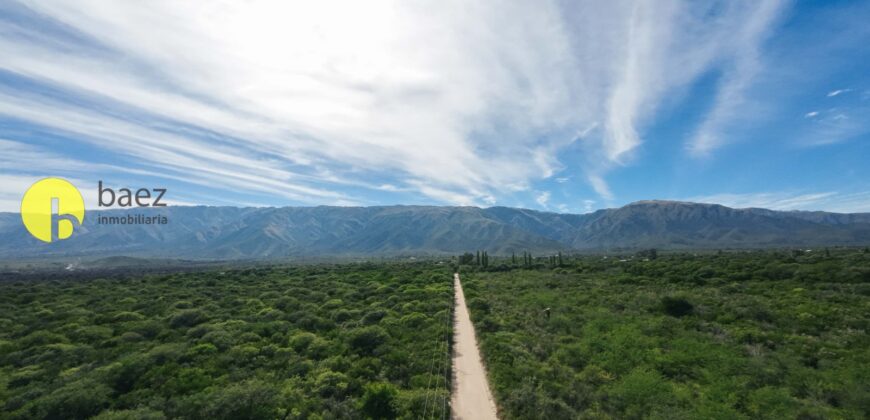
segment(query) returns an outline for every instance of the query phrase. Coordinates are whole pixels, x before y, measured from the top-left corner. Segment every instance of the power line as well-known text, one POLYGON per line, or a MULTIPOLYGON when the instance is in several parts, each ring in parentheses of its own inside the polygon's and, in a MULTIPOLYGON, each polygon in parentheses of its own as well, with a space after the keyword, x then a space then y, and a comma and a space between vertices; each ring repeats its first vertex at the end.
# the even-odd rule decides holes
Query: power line
MULTIPOLYGON (((442 346, 442 342, 440 338, 436 339, 436 345, 433 354, 433 356, 429 371, 429 380, 427 381, 426 396, 424 406, 423 418, 425 418, 429 412, 430 400, 429 396, 431 395, 433 390, 432 383, 432 377, 437 373, 444 371, 446 376, 446 370, 442 370, 440 366, 436 369, 435 360, 439 354, 443 354, 445 358, 445 365, 449 362, 450 356, 449 335, 451 331, 452 309, 455 304, 455 291, 451 286, 451 304, 446 308, 445 315, 445 322, 446 330, 443 345, 443 351, 438 351, 442 346)), ((432 397, 432 413, 434 416, 437 406, 437 391, 432 397)), ((437 378, 433 387, 437 389, 441 379, 437 378)), ((447 381, 445 375, 445 387, 447 386, 447 381)), ((446 408, 446 396, 444 404, 446 408)))

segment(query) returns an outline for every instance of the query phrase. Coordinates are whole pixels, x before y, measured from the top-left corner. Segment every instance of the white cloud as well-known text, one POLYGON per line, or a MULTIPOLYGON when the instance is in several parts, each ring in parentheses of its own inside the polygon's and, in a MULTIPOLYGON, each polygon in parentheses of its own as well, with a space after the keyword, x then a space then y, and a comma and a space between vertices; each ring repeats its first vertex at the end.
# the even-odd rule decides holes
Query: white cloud
POLYGON ((614 197, 609 187, 605 181, 600 177, 594 174, 587 177, 589 182, 598 195, 607 201, 612 201, 614 197))
MULTIPOLYGON (((143 177, 150 179, 167 179, 181 182, 198 183, 198 179, 191 179, 179 174, 162 173, 133 168, 121 164, 111 165, 70 158, 59 153, 45 148, 0 138, 0 177, 0 211, 18 212, 20 204, 20 200, 27 188, 38 180, 50 176, 59 176, 68 180, 78 187, 84 198, 87 209, 97 209, 97 182, 104 179, 108 188, 136 188, 153 186, 153 183, 141 184, 143 177)), ((263 203, 228 201, 226 197, 221 197, 195 193, 183 190, 171 189, 169 194, 162 200, 169 205, 201 205, 205 203, 213 204, 261 207, 263 203)))
POLYGON ((548 191, 543 191, 545 192, 541 192, 536 196, 535 200, 538 204, 540 206, 544 208, 548 208, 548 203, 550 199, 551 193, 548 191))
MULTIPOLYGON (((248 152, 237 147, 221 147, 196 139, 165 132, 80 108, 63 105, 53 101, 46 102, 7 94, 0 90, 0 113, 51 127, 56 127, 74 135, 80 141, 144 161, 152 171, 138 170, 144 173, 158 173, 162 176, 204 186, 219 186, 227 189, 243 191, 258 191, 305 202, 327 199, 337 200, 346 199, 341 194, 309 187, 302 183, 287 182, 305 177, 280 168, 272 162, 255 158, 248 152)), ((31 171, 52 172, 67 166, 48 165, 47 161, 37 159, 30 167, 31 171)))
POLYGON ((588 200, 583 200, 583 206, 584 204, 583 211, 584 213, 588 213, 594 211, 594 206, 597 202, 594 200, 590 200, 586 199, 588 200))
MULTIPOLYGON (((39 180, 48 177, 45 175, 24 175, 0 173, 0 211, 19 213, 21 208, 21 200, 28 189, 39 180)), ((85 203, 86 209, 96 209, 98 206, 97 182, 73 177, 65 177, 63 178, 75 185, 82 195, 85 203)))
POLYGON ((819 115, 819 112, 815 111, 812 111, 807 113, 803 116, 806 118, 811 118, 815 117, 819 115))
POLYGON ((31 185, 45 176, 33 176, 6 174, 0 173, 0 211, 11 212, 19 212, 22 198, 24 194, 31 185))
POLYGON ((850 92, 852 90, 850 89, 839 89, 831 91, 827 95, 827 97, 834 97, 844 93, 850 92))
POLYGON ((568 181, 569 181, 570 177, 559 177, 554 180, 558 183, 564 183, 568 181))
MULTIPOLYGON (((28 3, 38 14, 101 44, 97 46, 25 23, 0 22, 0 68, 42 83, 64 94, 45 98, 24 97, 19 91, 0 92, 0 113, 61 131, 82 142, 142 161, 144 170, 160 170, 205 187, 270 194, 300 203, 357 203, 360 199, 343 187, 404 191, 412 189, 434 200, 457 204, 494 203, 501 194, 528 189, 534 181, 550 177, 565 166, 558 157, 565 147, 579 140, 588 152, 584 170, 591 185, 606 201, 614 198, 603 176, 611 167, 629 162, 633 150, 643 142, 643 129, 659 107, 709 70, 732 62, 734 69, 720 90, 719 98, 699 137, 712 136, 735 114, 739 96, 757 69, 757 43, 778 8, 776 2, 738 2, 722 7, 679 1, 586 3, 474 3, 451 1, 426 4, 403 2, 193 2, 159 1, 145 3, 77 0, 28 3), (365 183, 368 174, 389 182, 365 183)), ((713 148, 718 141, 703 141, 703 150, 713 148)))
POLYGON ((384 191, 397 192, 403 190, 391 184, 382 184, 377 188, 384 191))
POLYGON ((732 63, 729 70, 723 76, 711 110, 701 123, 688 145, 688 149, 693 156, 700 157, 707 156, 714 150, 727 142, 727 133, 734 123, 746 115, 747 100, 746 96, 757 74, 762 70, 763 64, 760 57, 761 44, 769 33, 773 22, 781 12, 783 2, 778 0, 765 0, 757 3, 753 13, 747 15, 745 24, 737 28, 724 39, 721 47, 732 56, 732 63))
POLYGON ((832 109, 814 116, 808 126, 803 129, 797 137, 797 143, 802 146, 821 146, 838 143, 857 138, 870 132, 870 109, 862 107, 847 109, 832 109))
POLYGON ((798 193, 778 192, 766 192, 735 194, 726 193, 686 198, 680 201, 698 202, 720 204, 735 208, 763 208, 775 210, 820 210, 838 212, 870 212, 870 192, 852 193, 842 193, 830 191, 828 192, 798 193))

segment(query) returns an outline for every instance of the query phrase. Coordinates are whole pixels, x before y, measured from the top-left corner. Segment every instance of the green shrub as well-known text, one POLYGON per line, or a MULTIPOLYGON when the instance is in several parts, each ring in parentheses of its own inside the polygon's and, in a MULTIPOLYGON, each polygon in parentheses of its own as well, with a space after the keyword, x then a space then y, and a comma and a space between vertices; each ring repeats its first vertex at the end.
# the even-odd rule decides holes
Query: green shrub
POLYGON ((252 420, 277 418, 279 410, 278 391, 272 386, 260 380, 250 380, 244 382, 227 386, 208 395, 208 402, 199 414, 201 418, 235 420, 252 420))
POLYGON ((364 393, 360 403, 360 408, 363 414, 369 418, 374 419, 394 419, 397 415, 397 397, 398 391, 392 384, 386 383, 371 383, 366 385, 364 393))
POLYGON ((670 316, 681 317, 692 314, 694 307, 686 298, 682 297, 665 296, 661 300, 661 305, 664 312, 670 316))
POLYGON ((100 383, 90 380, 72 382, 59 388, 48 395, 33 401, 30 410, 34 417, 45 418, 88 418, 99 413, 110 404, 111 389, 100 383))
POLYGON ((191 309, 187 310, 183 310, 179 312, 171 317, 169 323, 172 328, 191 327, 204 322, 208 319, 206 316, 201 310, 195 309, 191 309))
POLYGON ((91 420, 163 420, 167 418, 163 412, 146 408, 136 408, 138 409, 126 410, 107 410, 92 418, 91 420))
POLYGON ((386 342, 389 337, 386 331, 382 328, 378 326, 370 326, 353 330, 349 334, 348 343, 352 349, 364 355, 373 355, 377 348, 386 342))

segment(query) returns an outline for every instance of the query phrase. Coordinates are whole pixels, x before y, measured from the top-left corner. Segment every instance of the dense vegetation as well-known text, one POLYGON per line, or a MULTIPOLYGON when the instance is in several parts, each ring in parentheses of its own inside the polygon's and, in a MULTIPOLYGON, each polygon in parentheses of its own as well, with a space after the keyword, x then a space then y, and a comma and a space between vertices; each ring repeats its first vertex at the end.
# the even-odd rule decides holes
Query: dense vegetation
POLYGON ((551 258, 536 258, 532 264, 493 261, 492 268, 464 267, 463 284, 503 418, 619 418, 715 419, 765 418, 776 419, 870 419, 870 340, 867 335, 870 310, 870 252, 860 251, 752 252, 699 255, 664 255, 650 251, 631 257, 597 257, 567 258, 561 264, 551 258))
POLYGON ((452 279, 446 267, 425 263, 410 265, 359 265, 264 268, 71 281, 0 281, 0 419, 60 418, 137 419, 182 418, 238 419, 253 418, 443 418, 448 400, 450 315, 452 308, 452 279))

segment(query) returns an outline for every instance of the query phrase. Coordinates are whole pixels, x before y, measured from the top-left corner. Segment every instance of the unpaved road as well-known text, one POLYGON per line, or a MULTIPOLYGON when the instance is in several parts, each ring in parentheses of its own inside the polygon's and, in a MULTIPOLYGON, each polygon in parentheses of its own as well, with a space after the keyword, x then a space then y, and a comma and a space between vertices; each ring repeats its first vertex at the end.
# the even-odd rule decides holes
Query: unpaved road
POLYGON ((453 370, 453 387, 451 399, 451 409, 453 418, 463 420, 497 420, 496 409, 489 387, 485 370, 480 355, 473 326, 467 308, 463 291, 458 273, 454 273, 455 297, 456 301, 455 309, 454 344, 452 360, 453 370))

